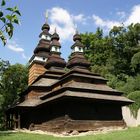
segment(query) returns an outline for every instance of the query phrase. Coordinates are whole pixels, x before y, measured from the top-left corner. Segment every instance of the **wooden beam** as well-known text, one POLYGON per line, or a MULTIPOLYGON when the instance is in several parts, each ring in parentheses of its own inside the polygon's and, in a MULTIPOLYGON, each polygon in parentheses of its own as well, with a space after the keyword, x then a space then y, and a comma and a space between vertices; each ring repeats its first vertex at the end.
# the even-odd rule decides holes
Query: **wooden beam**
POLYGON ((19 126, 21 126, 20 123, 20 114, 18 112, 18 129, 22 128, 19 126))

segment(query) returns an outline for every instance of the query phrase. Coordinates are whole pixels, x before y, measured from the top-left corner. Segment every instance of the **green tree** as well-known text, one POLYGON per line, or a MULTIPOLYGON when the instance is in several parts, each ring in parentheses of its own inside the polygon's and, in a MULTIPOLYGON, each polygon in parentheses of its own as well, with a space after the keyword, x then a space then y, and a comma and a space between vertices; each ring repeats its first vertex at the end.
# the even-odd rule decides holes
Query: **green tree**
POLYGON ((1 80, 3 75, 3 74, 5 71, 9 66, 9 62, 7 61, 1 60, 0 58, 0 128, 1 128, 3 117, 3 106, 4 102, 3 91, 3 85, 2 87, 3 84, 1 80))
POLYGON ((128 98, 129 98, 135 101, 135 103, 131 105, 130 106, 131 111, 135 118, 136 116, 137 118, 137 114, 140 107, 140 89, 139 91, 135 91, 130 93, 128 96, 128 98))
POLYGON ((7 38, 9 38, 10 39, 13 35, 14 28, 14 24, 19 24, 19 16, 21 16, 20 12, 19 11, 17 6, 13 7, 6 7, 6 0, 1 0, 1 4, 0 17, 0 38, 4 45, 6 44, 7 38))
POLYGON ((139 34, 140 36, 140 24, 136 24, 134 25, 132 24, 127 27, 128 28, 122 27, 115 27, 111 30, 109 35, 112 42, 112 44, 111 42, 113 48, 114 56, 112 59, 113 61, 111 65, 115 66, 114 67, 111 72, 112 73, 116 75, 120 74, 121 73, 128 75, 135 75, 137 74, 135 70, 134 72, 134 67, 136 70, 136 66, 135 68, 136 64, 138 69, 138 64, 137 59, 138 61, 138 56, 134 56, 140 51, 139 40, 140 42, 139 34))
POLYGON ((104 75, 108 73, 108 63, 109 59, 111 59, 113 54, 111 53, 113 52, 112 49, 113 49, 111 44, 110 46, 110 38, 107 36, 104 37, 103 34, 103 30, 102 30, 99 28, 97 28, 97 30, 95 34, 94 33, 90 33, 82 34, 82 40, 85 46, 87 46, 87 47, 85 51, 85 55, 87 58, 91 63, 91 68, 93 72, 98 73, 102 75, 104 75))
POLYGON ((7 106, 12 104, 17 98, 18 100, 18 97, 19 93, 23 92, 27 87, 28 79, 28 71, 27 66, 25 66, 21 64, 17 64, 13 65, 10 65, 5 71, 2 76, 1 80, 3 91, 3 95, 4 99, 6 99, 4 103, 5 105, 6 108, 7 106))
POLYGON ((0 63, 0 82, 1 86, 0 91, 0 124, 2 124, 3 116, 4 116, 4 112, 7 108, 8 106, 14 104, 12 103, 16 102, 19 97, 19 93, 23 92, 27 87, 28 79, 28 70, 27 66, 25 66, 21 64, 10 65, 9 62, 1 60, 0 63))
POLYGON ((132 58, 131 61, 132 71, 133 69, 135 73, 139 73, 140 71, 140 51, 136 53, 135 53, 132 58))

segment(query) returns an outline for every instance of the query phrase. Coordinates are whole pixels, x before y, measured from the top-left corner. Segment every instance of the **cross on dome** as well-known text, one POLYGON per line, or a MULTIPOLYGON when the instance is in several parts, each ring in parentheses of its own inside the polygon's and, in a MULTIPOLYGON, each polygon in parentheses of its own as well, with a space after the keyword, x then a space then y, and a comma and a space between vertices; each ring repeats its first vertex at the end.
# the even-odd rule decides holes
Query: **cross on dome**
POLYGON ((46 23, 48 22, 48 18, 49 14, 48 15, 48 11, 47 9, 45 13, 46 23))

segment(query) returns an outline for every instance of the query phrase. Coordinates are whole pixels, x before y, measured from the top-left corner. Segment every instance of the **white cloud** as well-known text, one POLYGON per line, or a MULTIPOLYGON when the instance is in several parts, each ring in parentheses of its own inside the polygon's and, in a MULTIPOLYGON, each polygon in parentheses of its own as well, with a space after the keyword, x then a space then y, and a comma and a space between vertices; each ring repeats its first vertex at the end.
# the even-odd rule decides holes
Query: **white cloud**
POLYGON ((104 20, 98 16, 97 15, 93 15, 92 17, 96 25, 102 27, 109 29, 110 29, 114 26, 120 26, 121 24, 121 23, 117 21, 105 20, 104 20))
POLYGON ((19 46, 15 41, 8 41, 7 43, 7 47, 11 50, 15 52, 24 52, 24 49, 20 47, 19 46))
POLYGON ((102 27, 106 30, 110 29, 114 26, 118 26, 122 25, 123 22, 123 25, 127 26, 131 24, 132 23, 140 23, 140 3, 139 5, 135 5, 132 9, 130 13, 126 18, 126 16, 125 12, 121 11, 123 12, 117 12, 117 15, 120 15, 122 19, 122 20, 123 21, 109 20, 105 20, 98 16, 93 14, 92 17, 93 20, 96 25, 102 27), (123 20, 124 18, 127 20, 123 20))
POLYGON ((6 47, 11 50, 17 53, 21 54, 21 56, 25 59, 27 59, 27 57, 24 52, 24 49, 23 48, 19 46, 20 45, 16 43, 18 42, 9 40, 8 42, 7 40, 7 44, 6 47))
POLYGON ((79 22, 81 23, 85 23, 86 21, 86 20, 83 14, 75 15, 72 14, 65 9, 58 7, 53 7, 53 8, 49 10, 49 17, 51 24, 50 23, 51 31, 49 32, 53 33, 55 28, 57 29, 57 31, 59 34, 62 41, 67 40, 71 40, 73 35, 75 32, 75 24, 79 22))
POLYGON ((129 15, 124 11, 119 11, 116 13, 119 18, 118 20, 103 19, 97 15, 93 14, 93 15, 89 17, 89 16, 86 17, 85 15, 81 13, 77 15, 75 15, 71 13, 65 9, 60 7, 54 7, 51 9, 49 11, 50 17, 49 15, 51 30, 50 32, 53 33, 55 28, 57 29, 57 31, 59 34, 62 41, 67 40, 72 40, 72 37, 75 32, 75 28, 76 24, 83 23, 81 24, 86 24, 87 22, 87 20, 93 20, 95 25, 99 26, 105 29, 106 31, 110 29, 114 26, 121 26, 123 22, 123 25, 127 26, 132 23, 136 23, 140 22, 140 4, 138 5, 136 5, 133 7, 132 8, 129 15))
POLYGON ((135 5, 132 9, 130 14, 125 22, 125 25, 130 25, 128 24, 135 23, 133 24, 137 23, 140 23, 140 3, 139 5, 135 5))
POLYGON ((50 16, 50 18, 49 18, 51 22, 50 27, 51 25, 51 32, 54 32, 55 27, 56 28, 58 33, 59 33, 60 37, 62 41, 68 39, 69 39, 74 32, 75 31, 74 26, 74 24, 71 16, 69 12, 66 10, 62 8, 58 7, 55 7, 49 10, 50 16))
POLYGON ((75 22, 79 22, 83 24, 87 23, 86 22, 86 17, 82 14, 81 14, 74 16, 75 15, 72 16, 74 21, 75 22))

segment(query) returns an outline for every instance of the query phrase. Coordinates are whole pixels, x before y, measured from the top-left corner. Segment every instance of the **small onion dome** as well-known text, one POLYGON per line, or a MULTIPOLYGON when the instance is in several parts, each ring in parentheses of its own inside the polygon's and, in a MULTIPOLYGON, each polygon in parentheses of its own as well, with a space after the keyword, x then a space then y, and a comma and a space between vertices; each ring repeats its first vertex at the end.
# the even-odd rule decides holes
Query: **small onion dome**
POLYGON ((60 47, 61 49, 61 45, 59 41, 59 35, 55 32, 52 36, 51 41, 52 41, 50 45, 51 50, 54 51, 56 50, 57 53, 57 49, 58 51, 60 47))
POLYGON ((80 41, 81 41, 81 37, 77 32, 73 37, 73 41, 79 40, 80 41))
POLYGON ((59 40, 60 39, 58 34, 55 32, 52 36, 51 40, 59 40))
POLYGON ((46 23, 42 26, 42 30, 46 30, 45 29, 49 31, 50 30, 50 26, 46 23))
POLYGON ((49 58, 48 59, 45 65, 46 70, 47 69, 51 69, 49 68, 53 67, 61 69, 65 68, 66 64, 65 60, 64 59, 60 57, 60 53, 58 52, 53 52, 49 58))
POLYGON ((83 52, 84 50, 84 46, 81 42, 81 38, 79 34, 77 33, 73 36, 73 40, 76 42, 71 46, 72 52, 72 53, 79 52, 83 52))
POLYGON ((46 53, 44 52, 49 53, 50 51, 50 46, 51 38, 51 34, 49 32, 50 27, 46 22, 42 27, 42 31, 39 36, 40 38, 39 42, 37 46, 34 51, 34 54, 42 53, 40 54, 44 53, 42 52, 46 53))
POLYGON ((42 27, 42 33, 40 33, 39 37, 42 39, 47 39, 45 40, 51 41, 51 34, 49 33, 50 27, 46 22, 42 27))
POLYGON ((51 35, 47 30, 43 30, 40 34, 39 36, 41 39, 45 39, 46 40, 51 41, 51 35))

